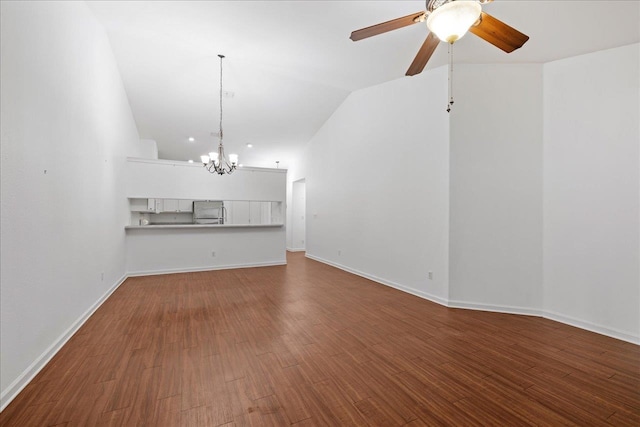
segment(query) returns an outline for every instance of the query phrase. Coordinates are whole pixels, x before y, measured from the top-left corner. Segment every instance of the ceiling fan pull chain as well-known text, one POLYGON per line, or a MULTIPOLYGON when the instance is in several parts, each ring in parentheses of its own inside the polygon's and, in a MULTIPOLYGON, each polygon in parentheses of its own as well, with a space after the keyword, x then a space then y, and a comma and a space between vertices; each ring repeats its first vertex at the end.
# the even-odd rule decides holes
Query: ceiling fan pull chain
POLYGON ((453 95, 453 47, 454 43, 452 42, 448 44, 448 57, 449 61, 448 80, 448 97, 449 99, 446 111, 449 113, 454 102, 453 95))

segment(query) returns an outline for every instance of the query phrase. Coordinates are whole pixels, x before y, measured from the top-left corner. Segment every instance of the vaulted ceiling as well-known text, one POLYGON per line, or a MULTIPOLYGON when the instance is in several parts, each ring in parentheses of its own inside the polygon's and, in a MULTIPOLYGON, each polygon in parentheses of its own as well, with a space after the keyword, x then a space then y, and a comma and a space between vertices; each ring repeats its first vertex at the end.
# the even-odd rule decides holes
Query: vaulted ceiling
MULTIPOLYGON (((89 1, 89 6, 107 31, 141 137, 157 141, 161 159, 198 160, 200 155, 215 149, 219 115, 219 54, 224 54, 224 90, 231 93, 224 97, 224 134, 226 151, 238 153, 244 165, 274 167, 277 159, 285 168, 293 153, 313 136, 351 91, 404 77, 405 72, 428 33, 426 25, 418 24, 357 42, 348 39, 351 31, 426 9, 423 1, 176 1, 152 2, 89 1)), ((589 52, 635 43, 640 40, 640 1, 551 1, 497 0, 482 9, 530 36, 530 40, 520 49, 508 55, 470 33, 455 44, 455 62, 460 63, 542 63, 589 52)), ((426 70, 446 64, 447 50, 444 44, 439 47, 427 66, 426 70)))

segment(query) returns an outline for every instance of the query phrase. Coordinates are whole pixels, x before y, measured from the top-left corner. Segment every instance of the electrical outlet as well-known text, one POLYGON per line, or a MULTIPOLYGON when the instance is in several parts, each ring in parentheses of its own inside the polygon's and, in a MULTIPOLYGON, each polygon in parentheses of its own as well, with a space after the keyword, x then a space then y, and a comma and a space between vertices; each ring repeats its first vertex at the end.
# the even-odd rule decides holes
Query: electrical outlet
POLYGON ((101 281, 104 281, 104 272, 101 272, 101 281))
POLYGON ((433 280, 433 273, 434 272, 430 271, 428 273, 428 278, 429 280, 433 280))
POLYGON ((212 257, 216 257, 216 252, 214 251, 211 252, 212 257))
POLYGON ((338 250, 338 256, 341 256, 341 250, 338 250))

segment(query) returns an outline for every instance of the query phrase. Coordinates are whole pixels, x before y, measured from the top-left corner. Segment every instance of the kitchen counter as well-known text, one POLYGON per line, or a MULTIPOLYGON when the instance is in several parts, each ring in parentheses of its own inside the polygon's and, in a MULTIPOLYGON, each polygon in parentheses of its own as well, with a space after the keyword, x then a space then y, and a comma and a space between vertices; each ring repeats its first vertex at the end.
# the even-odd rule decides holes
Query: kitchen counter
POLYGON ((254 228, 277 227, 283 227, 284 224, 182 224, 179 223, 175 224, 160 224, 138 225, 133 225, 125 226, 125 230, 134 229, 193 229, 204 228, 208 229, 223 228, 254 228))

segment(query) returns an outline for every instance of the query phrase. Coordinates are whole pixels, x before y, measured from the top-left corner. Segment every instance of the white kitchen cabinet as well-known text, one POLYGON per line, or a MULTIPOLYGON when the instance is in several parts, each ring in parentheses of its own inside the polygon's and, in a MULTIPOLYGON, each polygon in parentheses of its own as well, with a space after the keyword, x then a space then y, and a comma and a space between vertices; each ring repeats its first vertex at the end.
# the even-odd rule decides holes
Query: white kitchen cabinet
POLYGON ((129 201, 130 207, 130 211, 133 212, 148 212, 148 199, 144 198, 130 198, 129 201))
POLYGON ((178 201, 178 211, 181 212, 193 212, 193 200, 184 200, 182 199, 178 201))
POLYGON ((249 201, 225 201, 224 204, 226 211, 227 215, 225 223, 228 224, 250 224, 250 216, 249 201))
POLYGON ((192 200, 174 199, 162 199, 162 203, 163 203, 162 207, 161 212, 172 213, 188 212, 192 212, 193 210, 192 206, 193 202, 192 200))
POLYGON ((260 224, 271 224, 272 222, 272 203, 270 202, 261 202, 260 209, 260 224))
POLYGON ((270 202, 254 201, 250 201, 250 207, 249 224, 267 224, 271 223, 271 209, 270 211, 271 204, 270 202))
POLYGON ((271 224, 274 218, 272 209, 272 202, 256 201, 225 201, 224 205, 227 211, 227 218, 224 224, 241 224, 260 225, 271 224))
POLYGON ((162 212, 178 212, 179 210, 179 203, 177 199, 163 199, 163 203, 162 212))
POLYGON ((158 213, 162 211, 163 207, 163 199, 150 198, 148 199, 147 200, 147 211, 153 213, 158 213))

